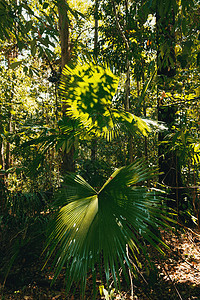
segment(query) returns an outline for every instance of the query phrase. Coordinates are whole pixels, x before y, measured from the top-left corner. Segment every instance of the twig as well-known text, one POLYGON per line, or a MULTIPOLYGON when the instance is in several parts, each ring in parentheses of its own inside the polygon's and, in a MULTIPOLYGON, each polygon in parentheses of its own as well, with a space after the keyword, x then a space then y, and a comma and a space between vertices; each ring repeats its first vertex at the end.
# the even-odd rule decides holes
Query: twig
POLYGON ((139 270, 137 266, 132 260, 129 255, 128 250, 128 245, 126 245, 126 251, 127 257, 130 262, 134 267, 142 278, 144 282, 148 285, 148 283, 142 274, 139 270))
MULTIPOLYGON (((128 243, 126 246, 126 251, 127 257, 129 261, 134 267, 142 278, 143 280, 146 284, 148 287, 148 283, 142 274, 139 270, 135 263, 132 260, 129 255, 128 248, 128 243)), ((131 282, 131 296, 133 300, 133 291, 134 287, 132 278, 131 274, 131 270, 129 268, 129 274, 131 282)), ((151 299, 153 300, 150 295, 148 295, 148 299, 151 300, 151 299)))
POLYGON ((175 224, 177 224, 185 229, 186 229, 192 233, 193 234, 197 236, 199 237, 197 238, 200 238, 200 234, 199 234, 195 232, 191 229, 178 222, 175 224))
POLYGON ((131 299, 133 299, 134 293, 133 279, 132 278, 131 270, 129 268, 129 274, 131 286, 131 299))
MULTIPOLYGON (((114 282, 114 280, 110 283, 109 288, 110 290, 114 282)), ((121 267, 119 270, 119 274, 120 276, 123 270, 121 267)))
MULTIPOLYGON (((131 286, 131 297, 133 300, 134 293, 134 289, 132 276, 130 268, 129 269, 129 274, 131 286)), ((129 260, 130 261, 131 261, 129 255, 128 248, 128 244, 126 244, 126 253, 129 260)))
POLYGON ((168 272, 165 267, 162 263, 160 263, 164 270, 167 276, 171 282, 173 287, 174 287, 175 290, 180 300, 183 300, 183 297, 182 299, 181 295, 178 290, 174 282, 171 278, 168 272))

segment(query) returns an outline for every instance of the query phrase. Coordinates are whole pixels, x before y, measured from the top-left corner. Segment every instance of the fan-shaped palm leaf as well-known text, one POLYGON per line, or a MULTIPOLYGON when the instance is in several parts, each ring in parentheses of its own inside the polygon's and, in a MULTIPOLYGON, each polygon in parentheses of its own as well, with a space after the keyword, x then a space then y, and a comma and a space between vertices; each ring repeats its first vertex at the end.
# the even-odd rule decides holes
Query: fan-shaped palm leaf
POLYGON ((67 110, 67 114, 76 119, 79 118, 86 128, 98 135, 102 135, 109 139, 113 138, 116 133, 123 128, 125 128, 132 133, 139 133, 143 135, 147 135, 151 131, 151 127, 147 121, 125 111, 113 109, 112 104, 112 100, 117 90, 119 78, 113 74, 107 66, 101 66, 91 62, 84 62, 83 64, 79 63, 74 69, 67 66, 64 68, 61 79, 60 87, 64 102, 66 103, 67 110))
POLYGON ((125 271, 125 265, 132 269, 126 250, 127 244, 136 259, 137 253, 142 247, 138 239, 138 235, 141 236, 160 251, 162 251, 157 244, 162 242, 156 234, 151 231, 150 228, 166 226, 167 215, 164 210, 161 210, 162 202, 159 195, 141 186, 137 186, 138 183, 150 177, 150 172, 145 169, 141 163, 137 162, 121 169, 117 169, 103 186, 100 191, 96 191, 80 176, 70 174, 66 176, 65 181, 66 185, 61 191, 59 197, 59 206, 62 206, 55 221, 52 226, 48 242, 49 250, 49 258, 55 251, 54 267, 55 265, 55 280, 65 264, 66 268, 66 276, 67 288, 70 288, 73 282, 82 281, 83 292, 85 287, 88 272, 91 270, 94 277, 94 282, 96 282, 96 274, 101 266, 101 262, 103 257, 103 269, 105 272, 107 282, 111 274, 116 286, 119 284, 119 268, 121 267, 125 271))

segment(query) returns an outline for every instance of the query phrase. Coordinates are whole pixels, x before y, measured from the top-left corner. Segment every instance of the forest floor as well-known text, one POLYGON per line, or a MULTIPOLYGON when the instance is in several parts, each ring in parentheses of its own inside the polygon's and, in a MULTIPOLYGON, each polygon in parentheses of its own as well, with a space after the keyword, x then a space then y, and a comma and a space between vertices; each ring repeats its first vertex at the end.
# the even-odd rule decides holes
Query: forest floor
MULTIPOLYGON (((200 235, 190 230, 187 230, 176 235, 173 233, 164 233, 164 239, 170 250, 167 250, 165 258, 159 254, 154 250, 150 249, 151 256, 157 268, 157 271, 153 271, 148 274, 141 272, 138 279, 133 281, 132 287, 124 287, 121 293, 116 293, 113 299, 120 300, 130 299, 137 300, 164 300, 179 299, 185 300, 200 299, 200 235)), ((78 291, 74 295, 70 294, 66 295, 64 286, 63 273, 52 288, 50 285, 52 278, 51 273, 48 268, 43 271, 41 269, 43 263, 42 259, 30 265, 24 266, 19 269, 11 272, 7 279, 4 290, 0 284, 0 300, 20 299, 27 300, 44 300, 48 299, 55 300, 79 300, 80 298, 78 291), (25 279, 22 281, 18 280, 21 277, 25 279)), ((92 299, 92 284, 89 277, 85 298, 84 299, 92 299)), ((100 295, 95 299, 104 299, 100 295)))

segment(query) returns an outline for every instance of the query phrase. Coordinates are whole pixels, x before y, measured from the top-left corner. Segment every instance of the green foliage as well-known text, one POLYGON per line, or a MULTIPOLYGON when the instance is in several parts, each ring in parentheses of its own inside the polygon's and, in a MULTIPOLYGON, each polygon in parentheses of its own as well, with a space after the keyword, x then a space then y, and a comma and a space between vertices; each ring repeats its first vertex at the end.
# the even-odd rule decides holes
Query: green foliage
POLYGON ((1 241, 2 245, 0 258, 1 258, 0 266, 4 280, 3 285, 5 285, 9 273, 12 272, 15 265, 18 265, 19 272, 18 279, 23 281, 23 276, 20 272, 24 265, 30 265, 35 262, 35 260, 39 259, 46 237, 46 230, 48 222, 48 215, 45 214, 47 207, 47 199, 49 199, 49 194, 48 196, 41 192, 33 193, 10 193, 9 191, 5 191, 7 196, 6 209, 0 221, 1 229, 1 241))
POLYGON ((112 73, 107 66, 101 66, 91 62, 82 62, 82 64, 79 63, 74 69, 67 66, 64 68, 61 80, 60 88, 62 93, 63 101, 67 111, 66 112, 69 116, 80 121, 88 132, 105 137, 109 140, 116 136, 121 128, 125 127, 127 132, 142 134, 146 136, 151 130, 147 121, 123 110, 117 110, 112 107, 112 100, 116 93, 118 85, 118 77, 112 73))
POLYGON ((73 282, 81 282, 82 292, 84 293, 88 271, 92 271, 94 284, 98 272, 105 272, 106 280, 108 284, 111 275, 117 288, 120 286, 120 278, 119 271, 121 266, 127 279, 126 270, 127 267, 137 273, 130 261, 126 249, 127 245, 137 265, 137 256, 141 250, 147 256, 147 250, 140 238, 141 237, 162 253, 159 243, 166 246, 154 231, 161 227, 168 228, 167 221, 169 219, 162 203, 162 199, 159 193, 154 190, 150 190, 139 184, 151 177, 150 172, 139 162, 126 166, 116 170, 110 177, 99 191, 94 190, 81 176, 70 174, 66 175, 63 186, 58 195, 58 207, 62 206, 50 230, 49 238, 47 243, 48 251, 48 260, 53 254, 54 260, 54 282, 65 265, 66 269, 66 280, 67 290, 69 290, 73 282))
POLYGON ((0 22, 0 37, 1 39, 6 38, 10 38, 10 30, 13 26, 14 20, 14 13, 12 10, 11 6, 7 1, 3 0, 1 0, 0 3, 0 17, 1 15, 0 22))
MULTIPOLYGON (((133 136, 132 158, 143 157, 149 165, 158 165, 158 129, 164 129, 165 158, 172 152, 176 155, 179 177, 182 181, 179 192, 184 189, 184 199, 179 198, 179 213, 189 214, 199 223, 199 205, 198 192, 200 168, 199 137, 199 67, 200 63, 199 42, 199 2, 191 0, 171 1, 173 0, 121 1, 103 0, 99 1, 99 8, 95 18, 99 20, 97 48, 98 57, 95 62, 90 56, 93 51, 93 25, 94 9, 92 5, 86 19, 84 0, 82 4, 83 10, 79 11, 79 0, 73 7, 70 1, 64 1, 65 14, 69 27, 69 49, 71 60, 70 64, 64 68, 62 75, 60 70, 61 56, 59 36, 58 1, 0 0, 0 59, 1 69, 0 88, 0 167, 1 185, 0 194, 3 216, 0 217, 3 254, 2 261, 8 267, 4 270, 6 276, 16 263, 22 264, 23 256, 28 260, 37 259, 44 239, 44 232, 48 217, 43 214, 46 202, 42 192, 64 186, 59 195, 58 205, 62 207, 52 227, 49 249, 55 259, 55 278, 57 277, 63 264, 68 267, 66 275, 70 277, 68 289, 73 281, 83 280, 83 291, 88 271, 106 271, 107 282, 112 275, 116 285, 120 284, 119 275, 119 265, 126 271, 128 267, 134 269, 127 257, 126 244, 129 244, 133 262, 137 263, 137 258, 145 249, 145 240, 156 247, 160 237, 155 228, 164 226, 162 216, 162 200, 159 193, 145 187, 150 172, 138 164, 125 167, 114 173, 108 182, 100 189, 104 182, 115 169, 122 165, 126 165, 130 155, 130 135, 133 136), (157 106, 177 105, 178 110, 174 127, 168 129, 151 120, 157 118, 157 106), (62 161, 61 153, 69 153, 75 147, 74 156, 69 158, 76 160, 77 175, 67 175, 64 183, 60 172, 62 161), (173 63, 176 68, 176 77, 157 76, 156 63, 160 58, 167 70, 173 63), (130 112, 124 111, 127 64, 127 58, 130 63, 130 112), (112 3, 115 3, 119 25, 129 45, 129 51, 118 28, 112 3), (155 12, 159 13, 160 18, 156 26, 155 12), (129 179, 135 179, 134 186, 130 185, 129 179), (69 244, 74 237, 76 242, 69 244), (175 15, 172 21, 172 9, 175 15), (93 150, 93 141, 97 143, 93 150), (162 33, 158 34, 159 25, 162 33), (91 153, 96 151, 93 159, 91 153), (158 48, 160 52, 157 58, 158 48)), ((101 294, 110 298, 112 292, 105 288, 101 294)))
MULTIPOLYGON (((96 188, 100 187, 105 181, 108 176, 112 171, 113 167, 111 163, 106 162, 102 159, 90 160, 92 159, 84 159, 82 162, 79 158, 78 163, 79 163, 78 174, 82 177, 91 185, 96 188)), ((110 142, 109 143, 109 147, 111 147, 110 142)))

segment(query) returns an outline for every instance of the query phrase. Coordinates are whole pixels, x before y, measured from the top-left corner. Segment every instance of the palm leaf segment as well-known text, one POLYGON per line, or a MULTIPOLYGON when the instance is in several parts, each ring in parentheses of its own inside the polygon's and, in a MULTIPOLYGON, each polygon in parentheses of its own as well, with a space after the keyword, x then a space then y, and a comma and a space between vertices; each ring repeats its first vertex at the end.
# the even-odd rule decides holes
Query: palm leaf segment
POLYGON ((102 135, 109 139, 113 138, 115 134, 119 132, 123 127, 132 133, 139 133, 145 135, 150 131, 150 127, 147 122, 147 121, 141 118, 137 117, 130 113, 122 110, 117 110, 112 108, 112 100, 117 90, 119 78, 114 75, 108 67, 104 66, 100 66, 92 62, 85 62, 84 64, 79 63, 74 69, 67 66, 63 69, 60 86, 60 88, 63 98, 63 100, 66 104, 67 110, 67 114, 76 119, 79 119, 89 131, 97 135, 102 135))
POLYGON ((119 283, 119 271, 120 267, 125 271, 125 264, 132 268, 126 252, 126 245, 128 245, 134 258, 141 247, 137 236, 141 236, 160 251, 161 251, 156 242, 162 242, 149 228, 167 226, 164 220, 168 219, 161 208, 161 198, 154 192, 147 191, 144 187, 135 185, 151 176, 149 173, 139 162, 126 167, 116 170, 104 185, 99 192, 95 191, 82 177, 70 174, 66 176, 66 186, 60 192, 59 203, 62 207, 52 227, 48 242, 50 248, 49 257, 55 252, 55 280, 64 265, 66 266, 67 284, 67 288, 70 288, 73 282, 81 281, 83 286, 83 292, 85 287, 88 271, 91 270, 94 277, 94 282, 96 282, 96 274, 102 264, 103 264, 107 282, 111 274, 117 287, 119 283))

